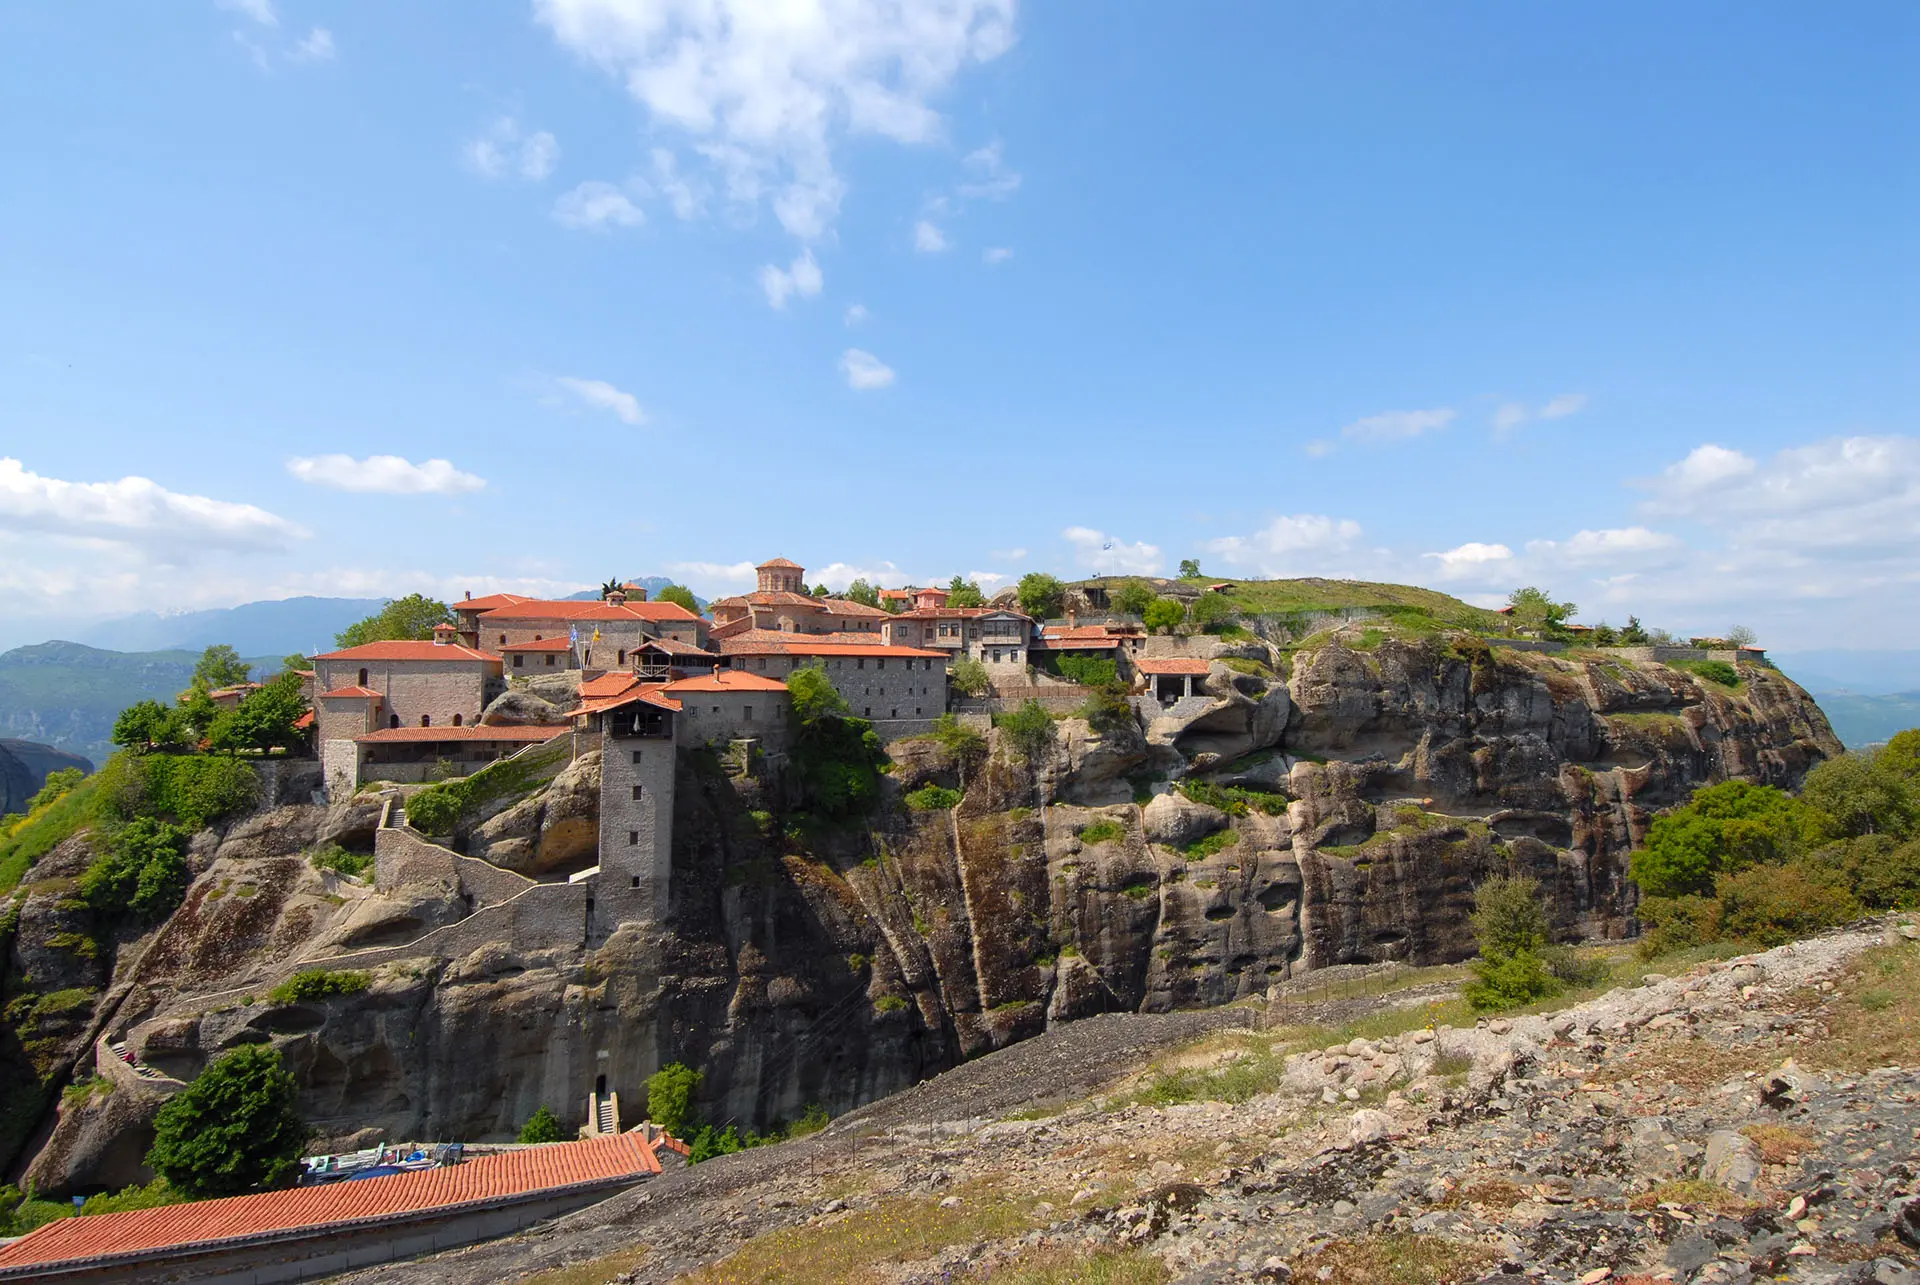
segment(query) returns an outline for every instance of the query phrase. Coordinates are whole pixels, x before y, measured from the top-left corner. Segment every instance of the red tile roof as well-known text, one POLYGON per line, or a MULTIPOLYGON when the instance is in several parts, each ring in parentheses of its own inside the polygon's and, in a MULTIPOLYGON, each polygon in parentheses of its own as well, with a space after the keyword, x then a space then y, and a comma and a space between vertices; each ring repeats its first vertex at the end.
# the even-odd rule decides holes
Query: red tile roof
POLYGON ((781 655, 912 657, 946 657, 942 652, 885 643, 879 636, 850 633, 810 634, 758 629, 746 631, 721 640, 719 644, 722 655, 781 655))
POLYGON ((630 602, 618 604, 601 601, 526 600, 486 612, 481 619, 488 626, 515 621, 618 621, 629 620, 652 621, 696 621, 700 618, 677 603, 669 601, 630 602))
POLYGON ((610 1187, 662 1172, 656 1147, 637 1132, 572 1142, 522 1148, 442 1168, 117 1213, 68 1217, 51 1222, 0 1250, 0 1278, 32 1275, 56 1263, 99 1263, 189 1247, 200 1251, 271 1234, 330 1228, 341 1230, 466 1206, 483 1206, 522 1196, 576 1188, 610 1187))
POLYGON ((810 595, 785 591, 757 591, 718 600, 711 605, 715 610, 743 605, 761 607, 804 607, 824 614, 865 618, 890 618, 894 614, 877 607, 872 607, 843 598, 816 598, 810 595))
POLYGON ((335 698, 382 699, 382 693, 362 686, 347 686, 321 693, 321 699, 335 698))
POLYGON ((698 656, 713 659, 716 653, 676 639, 664 637, 651 637, 633 650, 657 650, 672 655, 698 656))
POLYGON ((499 658, 467 647, 463 644, 428 641, 393 640, 370 643, 318 655, 313 659, 322 661, 337 660, 407 661, 422 660, 453 662, 482 661, 495 665, 499 664, 499 658))
POLYGON ((554 637, 503 645, 500 650, 504 652, 561 652, 570 651, 572 644, 567 637, 554 637))
POLYGON ((636 676, 627 671, 611 671, 578 683, 578 694, 583 698, 600 698, 620 694, 639 682, 636 676))
POLYGON ((787 688, 784 682, 741 670, 717 669, 712 674, 695 676, 676 680, 665 685, 663 691, 675 694, 694 692, 757 691, 786 693, 787 688))
POLYGON ((664 684, 643 684, 627 691, 598 699, 583 701, 581 706, 570 712, 571 717, 579 717, 604 712, 638 702, 645 702, 661 708, 677 712, 683 709, 682 703, 670 696, 664 694, 664 684))
POLYGON ((293 725, 296 730, 304 730, 312 726, 315 721, 315 714, 313 710, 309 709, 302 713, 293 725))
POLYGON ((534 600, 525 596, 506 593, 497 593, 479 598, 467 598, 453 604, 453 610, 460 612, 483 612, 534 600))
POLYGON ((1112 649, 1118 647, 1121 639, 1108 635, 1100 634, 1085 637, 1079 636, 1069 637, 1049 634, 1033 640, 1030 646, 1039 650, 1091 650, 1112 649))
POLYGON ((801 565, 783 557, 777 557, 757 565, 756 570, 763 569, 781 569, 804 570, 801 565))
POLYGON ((1136 657, 1133 662, 1134 668, 1141 673, 1151 675, 1206 675, 1209 671, 1209 661, 1188 657, 1136 657))
POLYGON ((524 742, 535 743, 544 742, 571 730, 569 725, 478 725, 386 728, 354 737, 358 743, 524 742))
POLYGON ((232 696, 238 697, 262 688, 264 684, 249 681, 239 684, 212 690, 208 692, 209 698, 217 700, 223 697, 232 696))

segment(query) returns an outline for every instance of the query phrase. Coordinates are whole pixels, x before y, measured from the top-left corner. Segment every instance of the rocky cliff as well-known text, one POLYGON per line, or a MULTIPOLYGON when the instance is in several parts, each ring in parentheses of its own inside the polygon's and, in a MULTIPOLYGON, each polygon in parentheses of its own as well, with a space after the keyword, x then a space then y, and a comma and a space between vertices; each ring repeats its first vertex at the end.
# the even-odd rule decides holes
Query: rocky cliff
POLYGON ((26 812, 29 801, 40 789, 52 772, 76 767, 84 772, 91 772, 94 766, 87 758, 46 745, 17 739, 0 739, 0 815, 26 812))
MULTIPOLYGON (((665 923, 625 928, 598 950, 521 950, 508 941, 381 962, 365 995, 297 1004, 268 1003, 264 991, 297 957, 402 943, 473 912, 458 880, 438 877, 383 890, 315 868, 300 854, 326 842, 364 843, 373 823, 366 807, 283 807, 196 843, 197 878, 181 911, 134 950, 121 951, 99 1023, 127 1032, 146 1063, 180 1079, 237 1042, 273 1040, 302 1079, 308 1114, 332 1137, 501 1137, 542 1102, 576 1120, 599 1074, 637 1117, 646 1073, 672 1059, 703 1068, 702 1113, 758 1126, 819 1102, 835 1113, 1058 1023, 1105 1011, 1163 1011, 1252 997, 1298 972, 1334 964, 1458 960, 1473 949, 1465 921, 1474 885, 1496 871, 1535 874, 1550 892, 1555 923, 1566 938, 1629 934, 1635 902, 1624 860, 1653 813, 1704 783, 1735 777, 1789 786, 1838 746, 1814 702, 1775 670, 1746 666, 1732 687, 1659 665, 1531 654, 1460 638, 1280 652, 1261 643, 1198 645, 1214 654, 1202 694, 1096 729, 1076 718, 1057 723, 1052 748, 1026 763, 994 736, 984 761, 959 762, 932 740, 895 745, 890 804, 872 825, 832 828, 801 816, 780 780, 730 776, 707 755, 683 754, 676 806, 673 909, 665 923), (929 781, 965 789, 958 809, 915 813, 897 797, 929 781)), ((576 862, 597 766, 581 759, 533 797, 508 801, 463 834, 468 849, 540 878, 576 862)), ((32 1170, 43 1190, 127 1180, 109 1161, 135 1124, 119 1093, 67 1106, 32 1170)), ((22 924, 14 966, 32 950, 22 924)))

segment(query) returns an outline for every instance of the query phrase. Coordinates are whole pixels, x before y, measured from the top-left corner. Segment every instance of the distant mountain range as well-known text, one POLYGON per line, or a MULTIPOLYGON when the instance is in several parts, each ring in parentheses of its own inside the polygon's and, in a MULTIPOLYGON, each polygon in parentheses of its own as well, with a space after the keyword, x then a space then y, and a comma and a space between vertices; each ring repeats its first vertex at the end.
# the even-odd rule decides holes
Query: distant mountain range
POLYGON ((298 651, 309 654, 332 646, 335 634, 380 609, 383 599, 297 597, 282 600, 251 602, 234 607, 170 615, 149 612, 117 618, 77 631, 75 640, 93 647, 124 652, 202 649, 217 642, 233 646, 243 654, 283 656, 298 651))
MULTIPOLYGON (((646 589, 650 598, 656 598, 660 590, 678 582, 662 576, 630 577, 622 578, 622 583, 631 583, 646 589)), ((566 597, 567 601, 590 601, 599 599, 601 595, 598 589, 579 591, 566 597)), ((707 606, 709 601, 695 594, 695 602, 703 612, 707 606)))

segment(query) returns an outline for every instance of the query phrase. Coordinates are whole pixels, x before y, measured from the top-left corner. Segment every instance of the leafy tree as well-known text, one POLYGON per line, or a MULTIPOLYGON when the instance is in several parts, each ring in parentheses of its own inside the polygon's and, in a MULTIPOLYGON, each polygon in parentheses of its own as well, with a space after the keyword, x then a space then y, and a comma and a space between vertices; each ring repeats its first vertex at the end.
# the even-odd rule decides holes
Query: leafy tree
POLYGON ((1111 687, 1103 687, 1095 690, 1079 710, 1078 716, 1087 720, 1094 733, 1109 734, 1135 726, 1132 706, 1120 692, 1111 687))
POLYGON ((689 1126, 694 1123, 693 1096, 703 1078, 703 1073, 676 1062, 667 1064, 647 1080, 647 1110, 649 1119, 670 1134, 683 1139, 689 1126))
POLYGON ((948 607, 965 608, 984 606, 986 599, 978 584, 967 580, 956 574, 948 585, 949 595, 947 602, 948 607))
POLYGON ((1046 573, 1030 572, 1023 576, 1017 586, 1017 596, 1022 612, 1030 617, 1043 620, 1057 616, 1064 610, 1065 592, 1064 585, 1055 577, 1046 573))
POLYGON ((1509 595, 1508 604, 1512 611, 1512 619, 1517 626, 1552 634, 1562 631, 1566 620, 1578 610, 1574 603, 1554 601, 1542 588, 1527 586, 1515 590, 1509 595))
POLYGON ((973 658, 965 656, 957 656, 949 667, 948 676, 950 688, 969 696, 980 696, 990 689, 990 676, 984 664, 973 658))
POLYGON ((1534 879, 1498 877, 1487 880, 1476 890, 1472 923, 1480 949, 1472 968, 1476 978, 1464 990, 1472 1007, 1483 1010, 1522 1004, 1557 993, 1562 988, 1544 956, 1549 944, 1549 925, 1539 899, 1539 885, 1534 879))
POLYGON ((184 729, 183 739, 189 743, 205 736, 222 712, 219 706, 212 701, 207 689, 196 684, 179 697, 179 707, 175 714, 184 729))
POLYGON ((670 584, 660 589, 655 596, 657 601, 676 603, 688 611, 698 615, 699 607, 694 594, 685 586, 677 584, 670 584))
POLYGON ((803 725, 828 717, 845 717, 851 715, 851 708, 829 679, 824 668, 814 663, 794 671, 785 680, 791 699, 791 710, 794 720, 803 725))
POLYGON ((247 1044, 212 1062, 188 1087, 162 1106, 155 1119, 155 1140, 146 1157, 147 1164, 175 1188, 197 1198, 243 1194, 253 1190, 291 1185, 300 1172, 300 1155, 309 1133, 297 1109, 298 1089, 276 1050, 267 1044, 247 1044))
POLYGON ((1620 636, 1619 632, 1603 621, 1595 626, 1591 639, 1592 644, 1597 647, 1610 647, 1620 644, 1620 636))
POLYGON ((1863 911, 1839 872, 1802 860, 1770 868, 1751 868, 1720 877, 1716 886, 1721 935, 1773 947, 1858 918, 1863 911))
POLYGON ((190 831, 150 817, 136 817, 115 834, 107 851, 95 859, 79 878, 80 897, 101 916, 111 919, 125 915, 142 922, 159 922, 180 904, 192 877, 184 855, 190 831))
POLYGON ((249 667, 232 646, 225 644, 215 644, 207 647, 196 664, 191 681, 193 688, 208 691, 237 685, 249 681, 249 667))
POLYGON ((1141 579, 1133 578, 1126 581, 1110 592, 1110 600, 1119 611, 1131 615, 1142 615, 1156 598, 1152 585, 1141 579))
POLYGON ((1874 909, 1920 909, 1920 839, 1903 843, 1888 835, 1874 834, 1828 844, 1811 854, 1809 860, 1840 875, 1852 893, 1865 905, 1874 909))
POLYGON ((950 713, 944 713, 935 720, 932 735, 947 751, 965 764, 976 761, 985 754, 987 747, 985 738, 950 713))
POLYGON ((823 583, 816 584, 811 592, 811 596, 818 598, 827 598, 832 596, 830 589, 823 583))
POLYGON ((1155 598, 1143 612, 1144 625, 1151 630, 1173 629, 1183 623, 1186 617, 1186 608, 1179 600, 1165 597, 1155 598))
POLYGON ((603 600, 615 593, 623 591, 623 582, 616 577, 606 580, 600 587, 600 596, 603 600))
POLYGON ((1210 630, 1231 622, 1235 614, 1231 603, 1221 594, 1205 593, 1193 603, 1189 613, 1194 624, 1204 630, 1210 630))
POLYGON ((243 698, 235 708, 221 712, 208 731, 209 748, 231 753, 244 748, 264 752, 276 747, 290 747, 303 741, 302 733, 293 726, 306 711, 299 676, 285 672, 266 685, 243 698))
POLYGON ((137 752, 149 751, 183 733, 184 728, 175 711, 167 709, 149 698, 127 708, 116 719, 111 735, 112 743, 137 752))
POLYGON ((1184 559, 1179 563, 1178 576, 1182 579, 1198 579, 1201 575, 1201 568, 1197 559, 1184 559))
POLYGON ((843 597, 847 600, 870 607, 877 607, 879 602, 878 588, 862 578, 852 581, 843 597))
POLYGON ((518 1142, 525 1144, 533 1144, 566 1141, 568 1136, 561 1123, 552 1111, 544 1103, 526 1121, 518 1136, 518 1142))
POLYGON ((1030 699, 1013 711, 995 716, 994 723, 1002 732, 1011 752, 1021 759, 1030 762, 1038 759, 1050 752, 1055 744, 1054 720, 1048 710, 1037 701, 1030 699))
POLYGON ((1636 615, 1629 615, 1626 625, 1619 631, 1619 644, 1623 646, 1644 646, 1649 644, 1650 638, 1636 615))
POLYGON ((1751 646, 1757 639, 1757 634, 1751 627, 1741 624, 1737 624, 1728 629, 1725 635, 1726 639, 1737 647, 1751 646))
POLYGON ((879 769, 886 759, 870 721, 852 717, 850 707, 818 665, 795 670, 787 679, 794 733, 789 755, 808 803, 827 817, 846 817, 867 811, 879 797, 879 769))
POLYGON ((431 639, 434 625, 456 623, 446 603, 415 593, 401 598, 387 600, 378 612, 350 626, 335 636, 336 645, 342 649, 379 641, 431 639))
POLYGON ((1824 817, 1831 835, 1846 838, 1871 835, 1910 836, 1920 825, 1920 779, 1910 778, 1886 752, 1848 753, 1817 765, 1805 778, 1800 798, 1824 817))
POLYGON ((1734 781, 1698 789, 1689 803, 1653 820, 1644 848, 1630 855, 1630 873, 1645 895, 1656 897, 1711 894, 1716 876, 1759 864, 1778 864, 1799 849, 1810 829, 1819 828, 1819 819, 1804 804, 1773 787, 1734 781))
POLYGON ((283 657, 280 663, 280 672, 285 673, 295 673, 312 669, 312 663, 310 658, 299 652, 295 652, 283 657))
POLYGON ((48 806, 78 786, 87 774, 82 768, 72 767, 50 771, 39 790, 30 798, 28 805, 29 812, 48 806))

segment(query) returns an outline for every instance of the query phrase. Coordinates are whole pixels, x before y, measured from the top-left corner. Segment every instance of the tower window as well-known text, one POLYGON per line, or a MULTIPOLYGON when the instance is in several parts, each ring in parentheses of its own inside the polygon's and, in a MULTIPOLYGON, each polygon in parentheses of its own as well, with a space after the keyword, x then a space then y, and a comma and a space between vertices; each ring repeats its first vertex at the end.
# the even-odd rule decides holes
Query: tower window
POLYGON ((639 750, 633 750, 631 760, 633 765, 641 765, 643 757, 643 752, 639 750))
POLYGON ((629 830, 628 841, 629 846, 637 846, 640 833, 636 830, 629 830))
POLYGON ((641 880, 639 876, 636 875, 631 877, 631 887, 636 889, 640 887, 641 880))
POLYGON ((636 784, 631 787, 631 800, 639 800, 642 798, 643 789, 641 785, 636 784))

